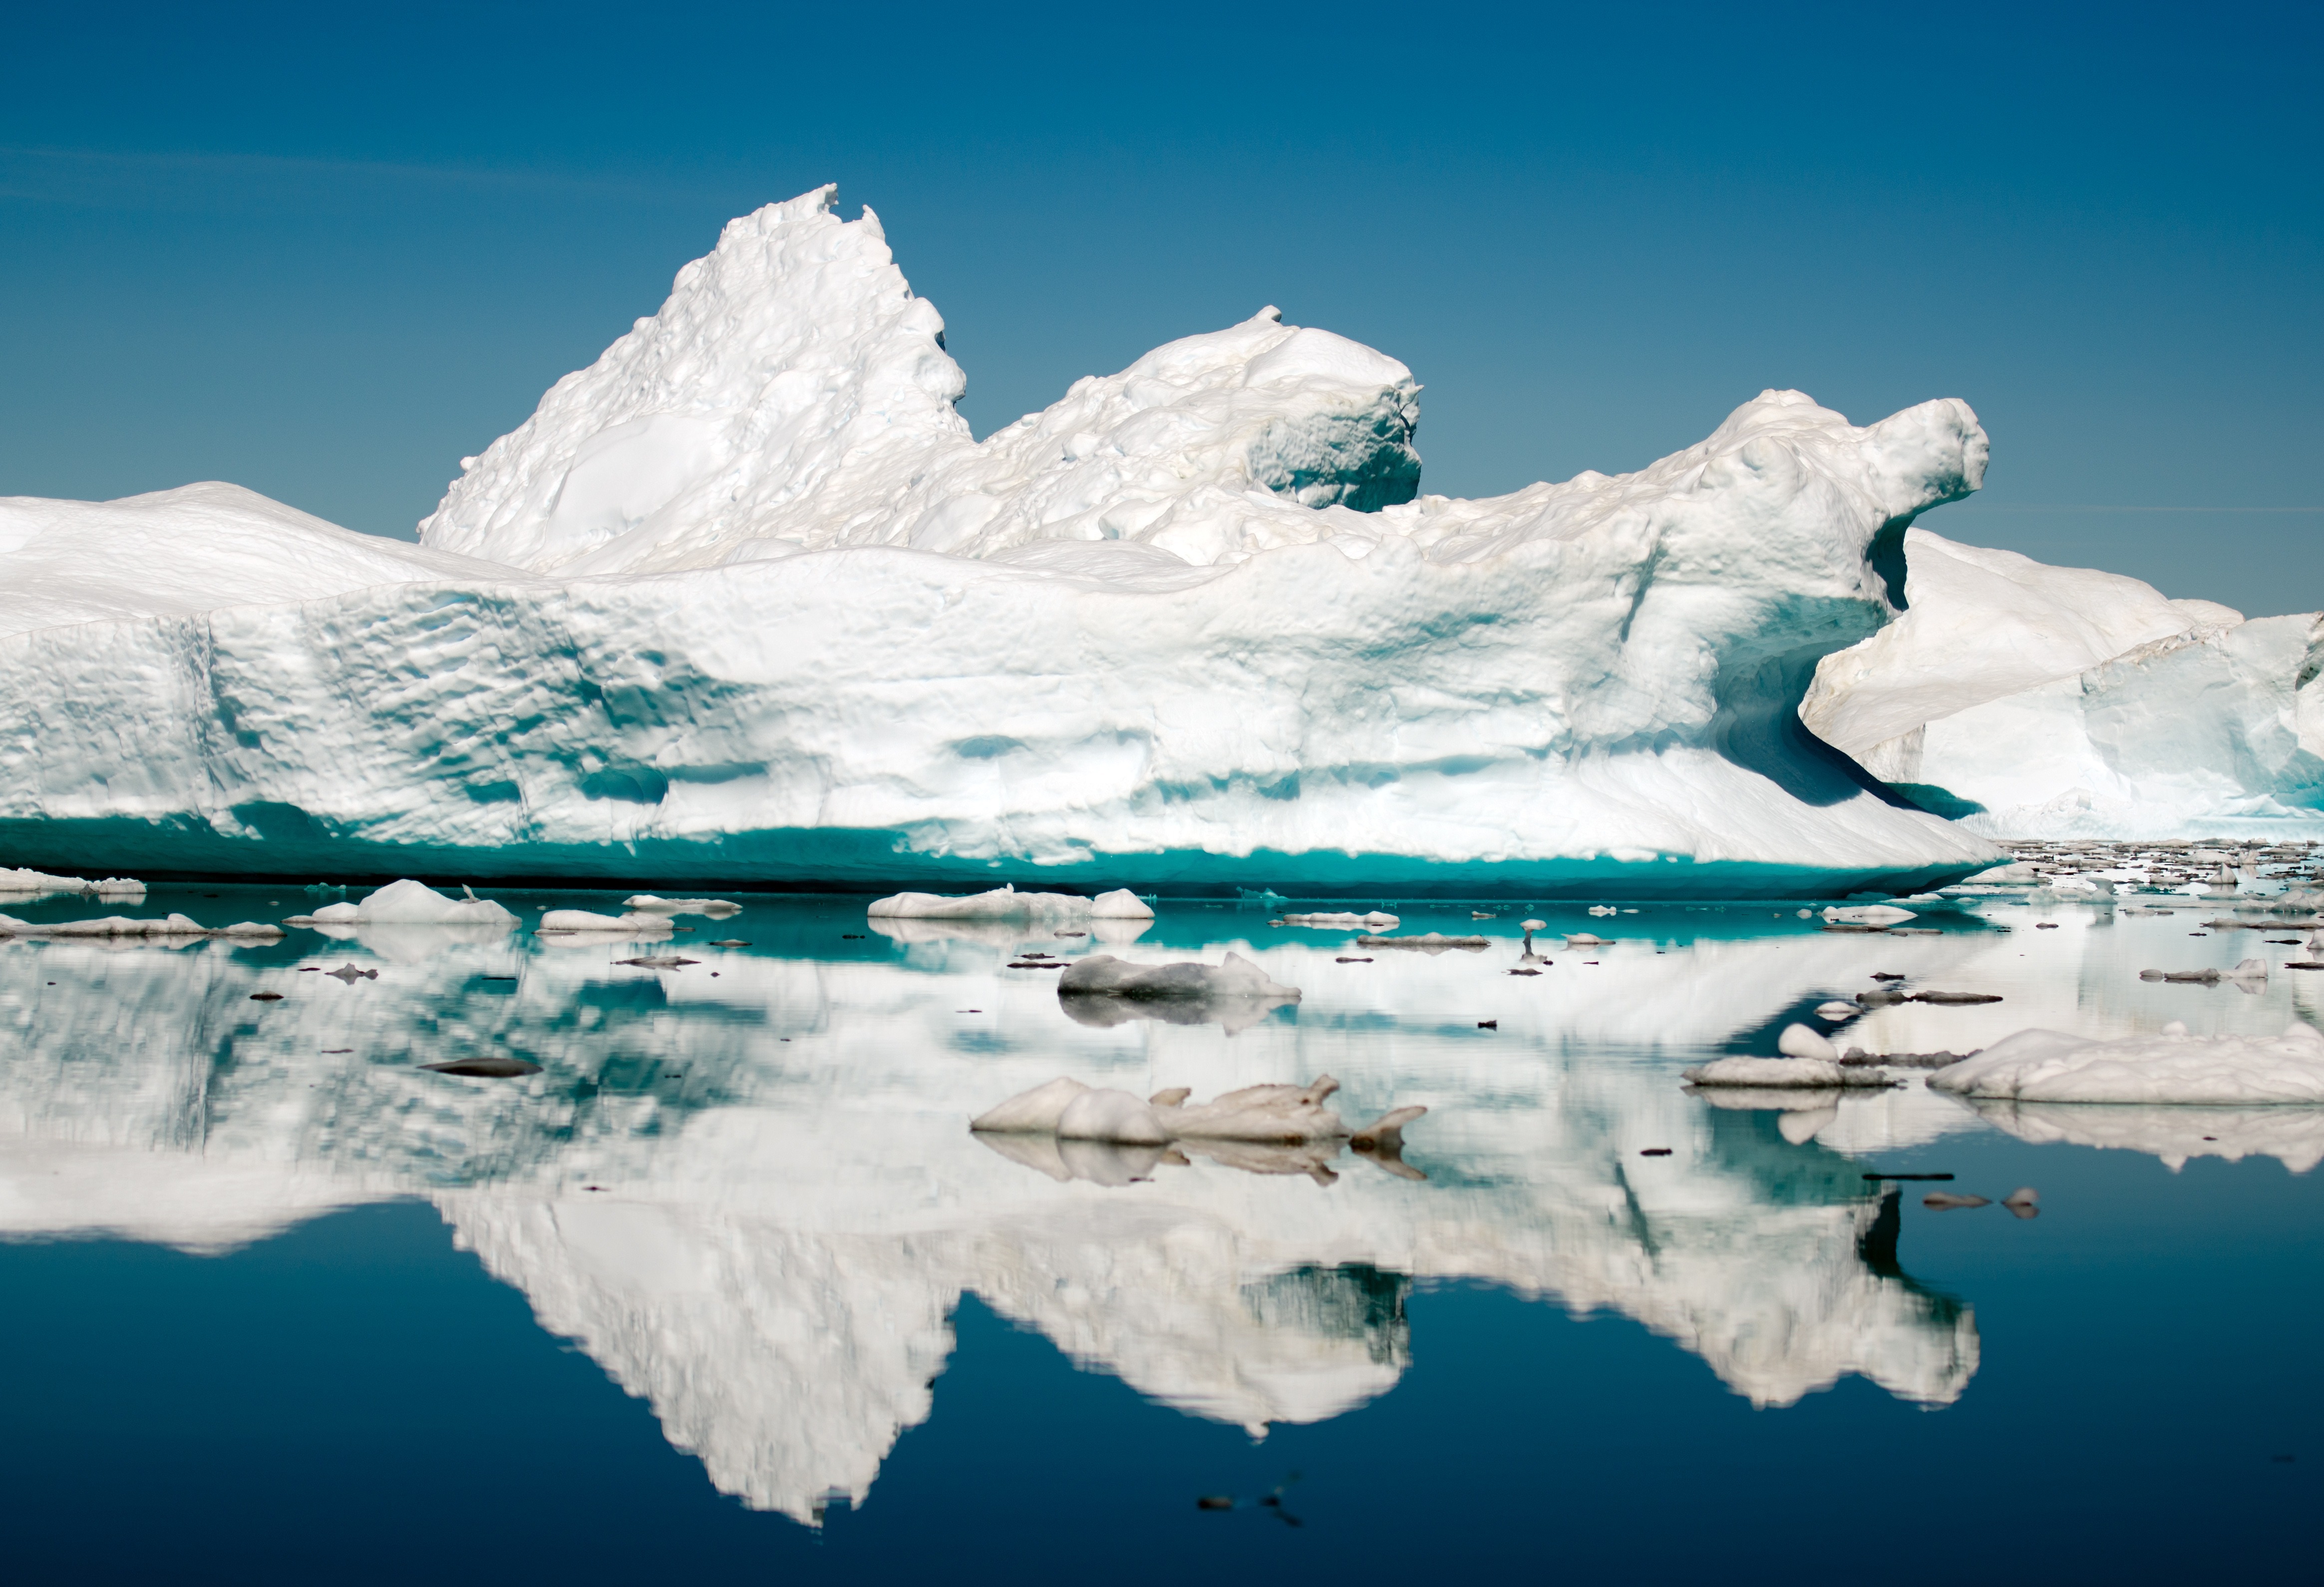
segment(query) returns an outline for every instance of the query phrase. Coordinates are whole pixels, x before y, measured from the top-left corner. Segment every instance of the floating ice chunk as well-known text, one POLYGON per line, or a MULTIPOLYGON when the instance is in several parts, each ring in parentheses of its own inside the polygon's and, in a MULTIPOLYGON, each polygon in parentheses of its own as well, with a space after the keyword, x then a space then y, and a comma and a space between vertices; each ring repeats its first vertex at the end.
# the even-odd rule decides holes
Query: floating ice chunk
POLYGON ((1091 1088, 1074 1078, 1061 1076, 995 1106, 972 1121, 972 1130, 1004 1133, 1056 1133, 1066 1105, 1091 1088))
POLYGON ((196 937, 272 938, 285 935, 280 927, 269 923, 242 922, 217 928, 208 928, 183 914, 174 912, 161 919, 114 917, 28 927, 28 933, 56 937, 196 937))
POLYGON ((2163 971, 2150 969, 2140 972, 2142 980, 2200 984, 2236 983, 2250 988, 2264 987, 2269 976, 2269 967, 2265 962, 2255 957, 2246 957, 2232 969, 2225 970, 2210 967, 2190 971, 2163 971))
POLYGON ((1397 937, 1359 936, 1358 946, 1418 950, 1434 954, 1451 949, 1479 951, 1489 946, 1489 939, 1480 936, 1448 936, 1434 932, 1413 936, 1397 937))
POLYGON ((739 913, 743 907, 729 900, 707 899, 663 899, 654 895, 641 894, 624 900, 624 909, 632 912, 672 916, 689 914, 722 918, 739 913))
POLYGON ((1838 1048, 1827 1038, 1803 1024, 1794 1023, 1786 1027, 1778 1037, 1778 1050, 1787 1057, 1838 1063, 1841 1056, 1838 1048))
POLYGON ((1074 962, 1061 975, 1058 989, 1061 993, 1158 1000, 1241 998, 1299 1001, 1300 989, 1273 983, 1256 964, 1230 950, 1218 967, 1194 961, 1156 965, 1137 964, 1109 955, 1092 955, 1074 962))
POLYGON ((1821 1018, 1836 1022, 1855 1018, 1862 1011, 1861 1006, 1852 1002, 1835 1001, 1821 1004, 1814 1011, 1821 1018))
POLYGON ((1341 1139, 1349 1134, 1337 1113, 1323 1104, 1339 1087, 1339 1083, 1327 1074, 1306 1086, 1263 1084, 1224 1093, 1208 1103, 1164 1106, 1155 1110, 1173 1138, 1284 1143, 1341 1139))
POLYGON ((1616 907, 1605 905, 1591 906, 1587 913, 1594 917, 1600 916, 1610 917, 1615 915, 1618 912, 1616 907))
POLYGON ((1400 925, 1400 918, 1391 913, 1374 911, 1364 915, 1351 912, 1296 914, 1287 913, 1279 918, 1287 926, 1348 929, 1392 930, 1400 925))
POLYGON ((86 879, 52 875, 27 869, 0 869, 0 892, 14 894, 35 894, 66 892, 79 893, 87 890, 91 885, 86 879))
MULTIPOLYGON (((1153 1146, 1177 1140, 1284 1145, 1347 1140, 1358 1149, 1392 1161, 1402 1148, 1402 1130, 1428 1111, 1421 1106, 1397 1107, 1352 1134, 1325 1101, 1339 1090, 1339 1083, 1326 1074, 1305 1086, 1268 1083, 1229 1092, 1205 1103, 1189 1103, 1187 1088, 1167 1089, 1144 1101, 1118 1089, 1091 1087, 1064 1076, 1001 1103, 972 1121, 972 1130, 995 1134, 1053 1134, 1059 1139, 1153 1146)), ((1319 1166, 1302 1160, 1290 1167, 1303 1173, 1319 1166)))
POLYGON ((557 909, 544 912, 535 930, 542 934, 602 934, 666 935, 674 931, 669 916, 634 911, 615 917, 577 909, 557 909))
POLYGON ((1090 900, 1089 916, 1094 920, 1149 920, 1154 918, 1154 910, 1149 903, 1127 889, 1119 889, 1099 894, 1090 900))
POLYGON ((309 914, 290 918, 290 925, 493 926, 515 927, 519 918, 497 902, 477 898, 464 885, 461 899, 454 900, 415 880, 402 879, 374 891, 359 901, 327 904, 309 914))
POLYGON ((1150 1104, 1129 1093, 1111 1088, 1086 1088, 1072 1097, 1060 1111, 1055 1133, 1062 1140, 1078 1140, 1132 1145, 1166 1145, 1169 1136, 1150 1104))
POLYGON ((1611 941, 1590 933, 1568 934, 1564 939, 1569 947, 1597 946, 1611 946, 1611 941))
POLYGON ((1835 923, 1879 926, 1891 926, 1917 918, 1915 912, 1885 905, 1828 907, 1822 912, 1822 919, 1835 923))
POLYGON ((124 878, 108 878, 93 882, 82 878, 51 875, 26 869, 0 868, 0 895, 17 897, 72 893, 106 899, 143 900, 147 890, 143 881, 124 878))
POLYGON ((1877 1068, 1842 1065, 1839 1061, 1808 1057, 1769 1058, 1730 1056, 1682 1072, 1683 1078, 1701 1087, 1737 1086, 1774 1089, 1821 1088, 1880 1088, 1895 1084, 1877 1068))
POLYGON ((927 919, 1038 919, 1043 920, 1152 919, 1152 907, 1124 888, 1092 897, 1049 892, 1020 892, 1006 883, 1001 888, 982 893, 958 897, 908 891, 874 900, 866 911, 870 917, 927 919))
POLYGON ((2161 1034, 2096 1040, 2052 1030, 2024 1029, 1992 1045, 1976 1057, 1935 1072, 1927 1080, 1932 1088, 1968 1097, 2052 1103, 2215 1104, 2324 1103, 2324 1035, 2304 1022, 2292 1024, 2281 1037, 2193 1037, 2176 1020, 2161 1034))

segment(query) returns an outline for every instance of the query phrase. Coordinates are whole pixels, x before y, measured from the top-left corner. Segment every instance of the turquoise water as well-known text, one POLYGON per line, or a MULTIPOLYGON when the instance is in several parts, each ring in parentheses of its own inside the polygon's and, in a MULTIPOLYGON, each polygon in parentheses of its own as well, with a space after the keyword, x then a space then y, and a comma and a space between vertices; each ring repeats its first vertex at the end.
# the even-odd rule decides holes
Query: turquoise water
MULTIPOLYGON (((23 1579, 299 1582, 753 1571, 847 1582, 1093 1571, 1130 1581, 1310 1571, 1526 1571, 1593 1582, 1693 1570, 1753 1582, 1840 1569, 1887 1582, 2124 1579, 2304 1568, 2323 1448, 2312 1318, 2324 1293, 2323 1117, 2305 1110, 2030 1109, 1988 1117, 1922 1089, 1716 1108, 1676 1072, 1718 1051, 1770 1051, 1781 1026, 1889 971, 1915 986, 1999 992, 2001 1004, 1883 1008, 1840 1032, 1876 1051, 1967 1050, 2014 1028, 2268 1029, 2319 1015, 2317 976, 2279 969, 2263 992, 2139 982, 2137 971, 2302 955, 2200 918, 1997 902, 1924 913, 1934 937, 1832 936, 1789 906, 1644 904, 1609 916, 1542 904, 1544 973, 1518 978, 1515 909, 1406 908, 1401 932, 1483 933, 1483 952, 1397 953, 1226 905, 1170 905, 1135 941, 1095 946, 1139 960, 1247 954, 1303 1000, 1198 1023, 1074 1019, 1019 950, 1091 951, 1048 930, 868 924, 859 900, 750 898, 732 920, 686 919, 672 972, 614 964, 644 950, 486 932, 294 933, 279 946, 0 942, 0 1345, 11 1365, 0 1502, 23 1579), (1129 1166, 1007 1156, 966 1132, 973 1112, 1060 1073, 1141 1091, 1307 1078, 1328 1069, 1351 1119, 1418 1102, 1402 1177, 1354 1157, 1129 1166), (1962 1192, 2039 1188, 2042 1215, 1931 1210, 1866 1173, 1950 1173, 1962 1192), (469 1080, 418 1066, 480 1053, 528 1057, 539 1075, 469 1080)), ((74 899, 8 908, 27 919, 178 909, 212 922, 285 915, 313 901, 282 888, 207 886, 100 909, 74 899)), ((613 895, 504 893, 512 907, 613 904, 613 895)))

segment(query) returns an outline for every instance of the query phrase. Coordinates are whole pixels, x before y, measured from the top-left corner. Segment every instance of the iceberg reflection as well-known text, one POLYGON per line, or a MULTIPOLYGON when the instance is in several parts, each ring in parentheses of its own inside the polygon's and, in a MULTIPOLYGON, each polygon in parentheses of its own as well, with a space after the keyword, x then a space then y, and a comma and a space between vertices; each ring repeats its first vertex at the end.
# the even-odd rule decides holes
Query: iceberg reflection
POLYGON ((1563 983, 1509 982, 1497 964, 1418 956, 1339 967, 1330 944, 1275 937, 1237 951, 1263 955, 1269 975, 1308 990, 1296 1018, 1263 1020, 1226 1042, 1214 1026, 1076 1024, 1053 977, 1004 968, 1013 943, 964 936, 830 960, 693 948, 700 964, 665 973, 463 927, 357 928, 379 973, 354 983, 298 972, 336 964, 349 948, 21 942, 0 951, 0 997, 18 1042, 0 1070, 0 1233, 106 1233, 213 1252, 367 1199, 427 1196, 496 1277, 521 1289, 543 1327, 573 1339, 629 1392, 646 1398, 675 1444, 746 1503, 811 1521, 835 1495, 860 1503, 906 1427, 928 1416, 965 1294, 1188 1415, 1260 1430, 1342 1414, 1388 1390, 1408 1364, 1414 1284, 1478 1281, 1633 1319, 1700 1356, 1733 1392, 1784 1406, 1856 1374, 1901 1398, 1943 1405, 1975 1372, 1978 1336, 1961 1304, 1914 1285, 1857 1164, 1831 1149, 1854 1098, 1774 1114, 1718 1110, 1685 1094, 1655 1047, 1624 1048, 1650 978, 1686 977, 1698 994, 1658 1010, 1673 1044, 1716 1040, 1819 995, 1864 951, 1839 937, 1605 949, 1602 965, 1563 983), (1351 1117, 1416 1101, 1410 1165, 1350 1161, 1338 1142, 1291 1148, 1182 1142, 1182 1149, 970 1137, 966 1121, 996 1098, 1063 1072, 1143 1093, 1190 1084, 1204 1093, 1321 1072, 1345 1075, 1351 1117), (524 1058, 543 1072, 518 1078, 459 1078, 420 1066, 484 1055, 524 1058))

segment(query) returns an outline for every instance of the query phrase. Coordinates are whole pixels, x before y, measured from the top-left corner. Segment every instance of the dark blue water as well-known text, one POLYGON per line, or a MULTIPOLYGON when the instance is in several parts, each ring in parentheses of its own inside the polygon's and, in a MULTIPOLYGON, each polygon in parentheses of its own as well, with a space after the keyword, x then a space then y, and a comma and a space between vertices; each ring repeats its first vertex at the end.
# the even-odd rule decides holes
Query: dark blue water
MULTIPOLYGON (((1341 937, 1304 956, 1244 922, 1231 937, 1311 983, 1304 1002, 1252 1027, 1084 1029, 964 947, 836 940, 814 976, 803 939, 859 918, 804 913, 773 968, 731 963, 707 1002, 627 970, 560 983, 530 946, 373 956, 360 942, 226 953, 16 946, 0 964, 10 1029, 0 1247, 0 1509, 19 1581, 683 1580, 713 1573, 856 1582, 1091 1574, 1129 1582, 1494 1572, 1600 1582, 1703 1573, 1748 1582, 1837 1575, 1886 1584, 2310 1575, 2324 1430, 2324 1181, 2267 1155, 2163 1165, 2163 1146, 2034 1144, 1966 1114, 1890 1121, 1711 1109, 1671 1079, 1679 1062, 1738 1040, 1840 977, 1818 955, 1900 952, 1792 933, 1762 962, 1738 922, 1641 915, 1594 969, 1655 978, 1697 1003, 1659 1047, 1623 1033, 1639 996, 1499 979, 1499 959, 1398 964, 1390 981, 1322 984, 1341 937), (1407 1184, 1343 1160, 1333 1185, 1195 1166, 1119 1189, 1051 1183, 960 1138, 950 1096, 1005 1096, 1021 1075, 1135 1060, 1156 1075, 1336 1066, 1351 1088, 1432 1098, 1407 1184), (827 1295, 872 1269, 896 1278, 933 1272, 949 1333, 924 1416, 866 1428, 883 1405, 823 1392, 891 1379, 880 1324, 911 1331, 914 1289, 838 1315, 827 1295), (561 1050, 580 1073, 434 1093, 402 1050, 485 1028, 561 1050), (801 1467, 847 1481, 846 1438, 880 1457, 863 1501, 792 1519, 792 1421, 825 1439, 801 1467), (1884 1211, 1873 1171, 1942 1172, 1987 1197, 2036 1185, 2043 1214, 1925 1210, 1913 1184, 1884 1211), (1259 1387, 1286 1409, 1260 1439, 1202 1404, 1172 1371, 1259 1387), (1216 1235, 1240 1255, 1214 1294, 1203 1255, 1103 1283, 1090 1267, 1216 1235), (705 1089, 674 1099, 618 1073, 659 1051, 705 1089), (1544 993, 1480 1037, 1452 1004, 1544 993), (925 1018, 990 1004, 973 1041, 930 1042, 925 1018), (300 957, 382 969, 354 986, 294 974, 300 957), (672 1444, 687 1415, 734 1443, 715 1459, 672 1444), (666 1232, 624 1243, 595 1232, 615 1204, 666 1232), (524 992, 477 980, 484 952, 521 958, 524 992), (311 1005, 252 1010, 245 990, 272 976, 311 1005), (146 1022, 146 1048, 104 1047, 124 1009, 146 1022), (919 1090, 943 1128, 916 1136, 899 1091, 919 1090), (368 1035, 352 1057, 318 1050, 338 1020, 368 1035), (771 1378, 753 1342, 816 1370, 771 1378), (862 1125, 864 1097, 884 1098, 896 1134, 862 1125), (1271 1303, 1286 1269, 1320 1303, 1271 1303), (1674 1158, 1640 1159, 1638 1130, 1676 1146, 1674 1158), (701 1248, 710 1278, 669 1255, 701 1248)), ((2072 921, 2028 951, 2074 955, 2090 1019, 2110 1018, 2112 940, 2072 921)), ((1149 938, 1217 955, 1218 923, 1167 914, 1149 938)), ((2000 975, 1991 957, 1947 961, 1954 975, 2000 975)))

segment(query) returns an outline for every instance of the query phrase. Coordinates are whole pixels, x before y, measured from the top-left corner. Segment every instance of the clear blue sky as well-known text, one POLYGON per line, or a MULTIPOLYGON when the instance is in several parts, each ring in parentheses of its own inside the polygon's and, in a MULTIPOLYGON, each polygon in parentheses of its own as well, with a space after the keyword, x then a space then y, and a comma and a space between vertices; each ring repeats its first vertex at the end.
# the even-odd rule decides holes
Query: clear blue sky
POLYGON ((945 315, 980 434, 1168 338, 1240 319, 1267 302, 1403 358, 1423 381, 1424 489, 1466 495, 1639 464, 1692 442, 1764 386, 1796 386, 1862 422, 1932 395, 1969 399, 1995 438, 1988 492, 1928 521, 1955 537, 2121 571, 2259 614, 2324 606, 2324 28, 2316 5, 1110 6, 18 5, 0 40, 0 493, 103 497, 224 477, 360 530, 408 535, 457 467, 659 300, 729 216, 828 180, 880 211, 906 273, 945 315))

